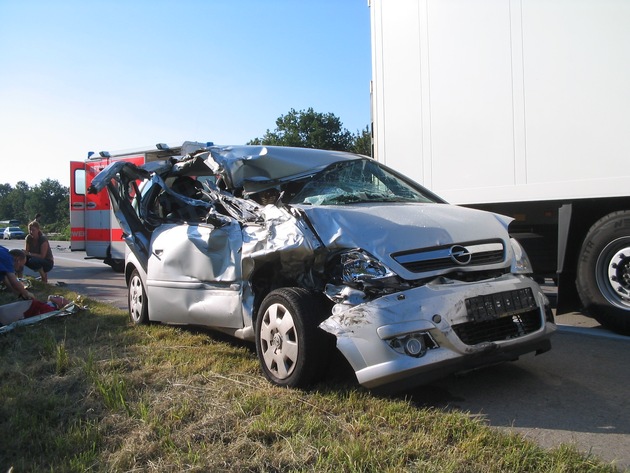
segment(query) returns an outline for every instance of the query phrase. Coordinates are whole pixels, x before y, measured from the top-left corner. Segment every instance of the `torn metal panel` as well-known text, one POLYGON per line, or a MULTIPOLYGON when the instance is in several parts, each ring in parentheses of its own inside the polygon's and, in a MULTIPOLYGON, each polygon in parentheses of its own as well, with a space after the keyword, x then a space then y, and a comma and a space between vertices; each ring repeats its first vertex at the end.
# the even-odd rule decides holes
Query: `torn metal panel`
POLYGON ((94 178, 88 192, 91 193, 98 193, 108 185, 112 179, 127 183, 137 179, 148 179, 151 175, 150 171, 145 170, 130 162, 124 161, 115 161, 110 164, 94 178))
POLYGON ((215 147, 210 150, 213 161, 216 163, 214 167, 215 172, 223 176, 229 188, 243 188, 248 192, 255 192, 280 182, 300 178, 314 173, 335 162, 343 160, 360 158, 361 156, 342 152, 330 151, 322 153, 317 150, 305 148, 254 146, 229 146, 224 148, 215 147))
MULTIPOLYGON (((297 218, 285 209, 269 205, 260 210, 264 220, 261 225, 248 225, 243 228, 244 239, 243 258, 264 262, 271 259, 278 260, 285 275, 291 277, 304 272, 312 266, 315 254, 322 246, 320 242, 305 223, 297 218)), ((249 273, 245 273, 243 277, 248 278, 249 273)))

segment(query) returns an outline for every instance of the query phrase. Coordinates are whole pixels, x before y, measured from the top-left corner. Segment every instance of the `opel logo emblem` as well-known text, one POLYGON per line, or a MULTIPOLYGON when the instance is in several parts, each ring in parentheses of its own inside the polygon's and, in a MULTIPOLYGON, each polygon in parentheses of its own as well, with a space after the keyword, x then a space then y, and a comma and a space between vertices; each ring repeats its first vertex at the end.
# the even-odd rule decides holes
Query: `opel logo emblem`
POLYGON ((466 265, 470 263, 472 256, 468 249, 459 245, 455 245, 450 248, 450 257, 453 261, 459 265, 466 265))

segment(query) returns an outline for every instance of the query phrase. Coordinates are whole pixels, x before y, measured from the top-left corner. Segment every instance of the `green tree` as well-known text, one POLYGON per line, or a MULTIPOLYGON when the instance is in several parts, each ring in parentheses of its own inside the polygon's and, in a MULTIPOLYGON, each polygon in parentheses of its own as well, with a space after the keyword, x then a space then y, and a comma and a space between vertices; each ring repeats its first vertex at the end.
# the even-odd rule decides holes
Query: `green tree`
POLYGON ((369 126, 367 126, 362 130, 357 132, 353 137, 353 141, 352 146, 350 150, 355 153, 360 154, 367 156, 372 156, 372 137, 371 132, 369 126))
POLYGON ((47 232, 58 232, 65 227, 69 219, 69 189, 61 185, 57 180, 45 179, 38 185, 32 188, 26 197, 25 202, 25 209, 28 215, 28 221, 32 220, 39 212, 42 216, 41 222, 44 226, 47 232), (63 223, 61 229, 58 225, 63 223))
POLYGON ((0 220, 16 219, 20 221, 23 228, 39 213, 43 216, 41 221, 45 233, 56 233, 63 232, 68 233, 69 217, 69 188, 62 186, 57 180, 45 179, 38 185, 31 188, 28 184, 23 181, 18 182, 14 188, 8 184, 0 184, 0 220))
POLYGON ((330 112, 326 114, 315 112, 312 107, 306 110, 297 111, 292 109, 285 115, 280 116, 276 121, 276 127, 274 131, 267 130, 263 137, 251 140, 248 144, 260 144, 324 149, 345 151, 350 150, 353 142, 353 135, 343 127, 340 119, 330 112))
POLYGON ((8 194, 5 198, 6 199, 5 206, 5 212, 7 212, 4 219, 16 219, 23 223, 28 222, 28 215, 25 209, 25 203, 27 196, 31 189, 27 183, 23 181, 19 181, 16 185, 8 194))
POLYGON ((0 220, 7 220, 11 218, 12 208, 9 204, 10 201, 8 197, 13 189, 11 185, 7 183, 3 184, 0 184, 0 220))

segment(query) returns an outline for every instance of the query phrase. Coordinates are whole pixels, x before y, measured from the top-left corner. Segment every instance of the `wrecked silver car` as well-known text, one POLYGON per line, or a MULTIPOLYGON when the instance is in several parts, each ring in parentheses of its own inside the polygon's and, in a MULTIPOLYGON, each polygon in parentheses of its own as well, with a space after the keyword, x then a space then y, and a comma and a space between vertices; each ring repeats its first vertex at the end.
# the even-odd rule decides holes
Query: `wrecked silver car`
POLYGON ((547 352, 555 326, 546 296, 531 278, 528 258, 518 243, 508 235, 508 217, 447 204, 437 196, 398 173, 365 156, 341 152, 270 146, 208 146, 188 155, 138 166, 124 161, 113 162, 94 179, 90 193, 107 188, 129 249, 125 264, 131 321, 137 324, 157 322, 206 326, 255 343, 264 375, 274 384, 297 387, 309 385, 322 376, 336 345, 354 370, 360 384, 369 388, 400 387, 427 382, 450 373, 517 358, 522 354, 547 352))

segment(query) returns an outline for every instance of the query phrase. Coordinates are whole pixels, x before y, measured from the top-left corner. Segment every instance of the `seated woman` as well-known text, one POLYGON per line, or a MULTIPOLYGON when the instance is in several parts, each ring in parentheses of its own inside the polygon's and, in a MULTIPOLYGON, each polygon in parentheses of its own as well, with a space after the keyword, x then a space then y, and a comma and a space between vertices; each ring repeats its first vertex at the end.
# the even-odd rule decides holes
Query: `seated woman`
POLYGON ((28 229, 29 233, 26 237, 26 245, 25 249, 27 260, 25 265, 32 270, 39 272, 42 282, 48 283, 47 273, 54 267, 54 260, 51 248, 48 240, 41 231, 39 222, 35 220, 28 224, 28 229))

